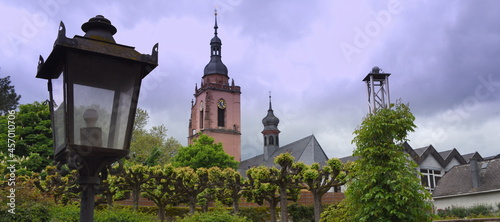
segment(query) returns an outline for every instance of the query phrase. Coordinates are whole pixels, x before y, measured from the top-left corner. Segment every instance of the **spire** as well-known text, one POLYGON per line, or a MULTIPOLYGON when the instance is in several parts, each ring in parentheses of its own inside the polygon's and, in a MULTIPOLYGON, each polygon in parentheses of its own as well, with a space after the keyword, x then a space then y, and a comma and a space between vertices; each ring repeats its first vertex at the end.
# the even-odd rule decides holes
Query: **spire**
POLYGON ((218 74, 227 75, 228 71, 227 72, 227 68, 223 63, 221 59, 221 46, 222 44, 220 39, 218 36, 217 14, 217 10, 216 9, 214 15, 215 16, 214 35, 214 37, 212 38, 210 43, 211 47, 211 58, 210 62, 206 65, 204 72, 204 76, 212 74, 218 74))
POLYGON ((271 96, 271 92, 269 92, 269 108, 267 116, 263 118, 262 122, 264 126, 264 131, 267 130, 278 130, 277 125, 278 127, 279 121, 279 119, 275 116, 273 111, 272 108, 271 96))
POLYGON ((214 10, 215 20, 214 30, 214 34, 216 37, 218 33, 217 32, 218 27, 217 22, 217 9, 214 10))
POLYGON ((272 109, 271 92, 269 92, 269 109, 266 117, 263 118, 262 121, 264 128, 262 132, 264 141, 264 161, 268 161, 268 160, 272 155, 279 147, 279 134, 280 132, 278 128, 279 120, 274 114, 273 110, 272 109))
POLYGON ((271 91, 269 91, 269 111, 272 111, 271 97, 271 91))

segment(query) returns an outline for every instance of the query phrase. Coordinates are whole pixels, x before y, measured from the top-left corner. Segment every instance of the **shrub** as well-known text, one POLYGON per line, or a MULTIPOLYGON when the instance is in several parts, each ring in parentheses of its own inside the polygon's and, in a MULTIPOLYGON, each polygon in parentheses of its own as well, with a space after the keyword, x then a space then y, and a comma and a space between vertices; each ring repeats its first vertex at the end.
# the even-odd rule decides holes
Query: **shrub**
POLYGON ((181 222, 250 222, 252 221, 243 216, 231 215, 228 211, 220 209, 215 209, 217 210, 207 212, 205 213, 195 212, 194 214, 190 215, 187 216, 182 219, 178 220, 181 222))
POLYGON ((117 221, 124 222, 136 222, 155 221, 157 217, 154 215, 149 214, 135 211, 129 208, 114 207, 114 208, 102 210, 95 212, 94 222, 113 222, 117 221))
POLYGON ((240 216, 244 216, 250 220, 254 222, 265 222, 270 220, 270 212, 268 207, 242 207, 241 209, 240 207, 239 214, 240 216))
POLYGON ((292 204, 288 206, 288 211, 291 217, 294 222, 314 222, 314 206, 308 206, 300 205, 296 203, 292 204))
POLYGON ((80 212, 79 206, 70 204, 66 205, 67 206, 59 205, 55 206, 50 209, 50 214, 53 222, 78 222, 79 220, 79 210, 80 212))
POLYGON ((0 218, 2 218, 2 221, 23 222, 44 222, 50 220, 50 215, 48 206, 41 203, 32 203, 30 204, 26 203, 19 206, 16 206, 15 210, 15 214, 9 213, 7 208, 3 206, 0 210, 0 218))
POLYGON ((344 218, 348 218, 347 215, 347 210, 345 205, 346 199, 338 203, 335 203, 328 206, 324 208, 323 212, 321 213, 321 217, 320 221, 323 222, 336 222, 345 221, 344 218))
POLYGON ((484 204, 478 204, 468 209, 469 216, 470 215, 478 216, 481 215, 490 215, 490 214, 493 210, 493 206, 484 204))
POLYGON ((450 215, 459 217, 460 218, 466 218, 464 217, 468 216, 468 210, 464 207, 460 207, 452 206, 450 210, 448 211, 450 211, 450 215))
POLYGON ((492 215, 493 210, 493 206, 491 205, 482 204, 478 204, 467 208, 465 207, 456 206, 448 207, 445 209, 438 209, 437 211, 437 215, 441 218, 449 218, 447 219, 456 218, 474 217, 481 216, 488 216, 492 215))
MULTIPOLYGON (((110 222, 114 221, 127 222, 137 222, 156 221, 156 216, 155 214, 133 211, 131 207, 116 206, 110 209, 106 208, 99 208, 94 211, 94 221, 99 222, 110 222)), ((67 205, 65 206, 59 205, 51 208, 51 217, 53 222, 78 222, 80 214, 80 209, 78 205, 67 205)))

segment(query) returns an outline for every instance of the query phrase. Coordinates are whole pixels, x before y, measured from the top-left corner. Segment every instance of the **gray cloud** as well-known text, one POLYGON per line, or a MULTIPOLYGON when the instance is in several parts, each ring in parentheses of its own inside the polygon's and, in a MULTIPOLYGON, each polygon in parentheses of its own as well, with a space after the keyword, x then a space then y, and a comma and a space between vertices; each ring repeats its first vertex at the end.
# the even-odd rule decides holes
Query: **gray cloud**
POLYGON ((253 156, 262 152, 261 120, 266 114, 268 103, 268 91, 272 91, 275 114, 280 118, 281 141, 283 145, 314 133, 329 156, 338 157, 350 155, 354 147, 351 143, 353 132, 367 112, 365 85, 361 80, 375 65, 392 74, 390 78, 391 96, 393 100, 400 98, 409 103, 417 119, 418 130, 411 134, 411 145, 416 147, 432 144, 439 150, 456 148, 463 153, 478 151, 485 155, 497 154, 498 137, 494 124, 500 122, 499 109, 500 91, 499 56, 498 5, 497 1, 484 1, 480 4, 467 1, 442 2, 426 1, 385 1, 353 3, 337 1, 256 1, 234 0, 198 1, 191 3, 168 1, 144 1, 139 4, 134 1, 108 1, 90 2, 55 0, 59 5, 48 9, 36 2, 8 2, 0 4, 3 12, 0 19, 11 22, 0 31, 0 75, 10 75, 17 92, 22 95, 22 104, 48 99, 45 81, 34 78, 39 53, 45 57, 50 53, 52 43, 56 37, 59 21, 64 21, 68 31, 66 36, 81 35, 80 25, 97 14, 104 14, 118 29, 115 39, 120 43, 135 46, 141 53, 149 53, 154 43, 160 42, 160 66, 144 80, 139 106, 147 109, 151 116, 151 125, 165 124, 169 134, 185 144, 191 101, 196 83, 200 84, 203 68, 209 61, 209 42, 213 34, 213 8, 217 6, 219 13, 219 35, 223 41, 222 58, 236 84, 242 86, 242 151, 244 158, 253 156), (13 33, 26 38, 14 48, 7 37, 13 33), (348 57, 339 47, 344 43, 356 47, 357 51, 348 57), (27 36, 22 31, 28 20, 37 29, 27 36), (369 34, 366 45, 360 45, 359 32, 369 34), (44 15, 47 20, 33 20, 33 15, 44 15), (390 15, 385 21, 378 17, 386 12, 390 15))

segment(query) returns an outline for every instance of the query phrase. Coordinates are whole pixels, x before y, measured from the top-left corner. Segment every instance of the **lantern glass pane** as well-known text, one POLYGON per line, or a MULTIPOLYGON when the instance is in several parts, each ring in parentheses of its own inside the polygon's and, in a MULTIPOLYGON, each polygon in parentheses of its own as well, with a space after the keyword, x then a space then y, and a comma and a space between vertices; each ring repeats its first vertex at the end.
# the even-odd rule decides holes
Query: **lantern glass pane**
POLYGON ((65 142, 66 131, 65 124, 65 112, 66 106, 64 94, 64 85, 62 76, 65 74, 62 74, 60 78, 51 80, 52 82, 53 111, 53 125, 54 141, 56 153, 63 147, 61 147, 65 142))
POLYGON ((73 84, 74 96, 74 143, 80 145, 99 147, 107 147, 109 135, 108 136, 111 119, 113 100, 115 91, 78 84, 73 84))
POLYGON ((69 68, 71 72, 68 74, 71 92, 73 112, 71 118, 73 118, 72 135, 73 140, 69 142, 78 145, 118 149, 128 149, 133 120, 130 114, 131 110, 135 108, 140 85, 140 66, 136 63, 93 54, 74 53, 68 57, 69 68))

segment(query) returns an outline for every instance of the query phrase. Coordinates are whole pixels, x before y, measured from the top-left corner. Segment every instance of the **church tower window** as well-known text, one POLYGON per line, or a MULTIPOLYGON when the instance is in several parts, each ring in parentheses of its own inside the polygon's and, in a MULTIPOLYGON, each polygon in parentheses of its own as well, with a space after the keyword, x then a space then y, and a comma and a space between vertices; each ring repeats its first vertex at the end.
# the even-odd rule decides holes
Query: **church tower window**
POLYGON ((218 108, 218 126, 220 127, 224 127, 225 125, 225 109, 218 108))

